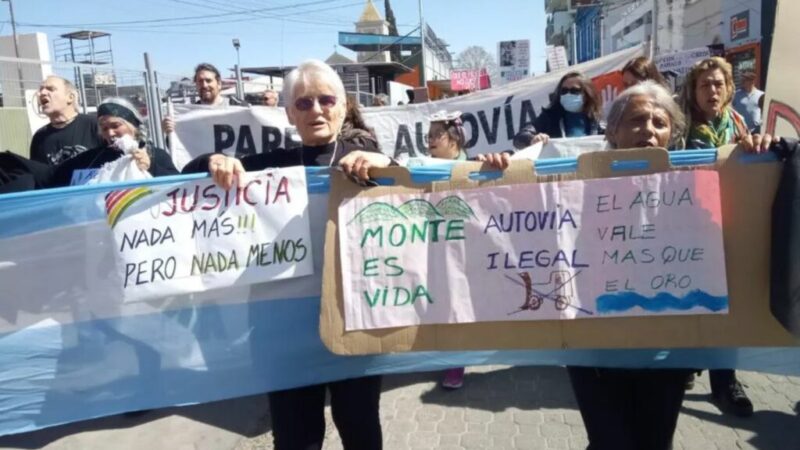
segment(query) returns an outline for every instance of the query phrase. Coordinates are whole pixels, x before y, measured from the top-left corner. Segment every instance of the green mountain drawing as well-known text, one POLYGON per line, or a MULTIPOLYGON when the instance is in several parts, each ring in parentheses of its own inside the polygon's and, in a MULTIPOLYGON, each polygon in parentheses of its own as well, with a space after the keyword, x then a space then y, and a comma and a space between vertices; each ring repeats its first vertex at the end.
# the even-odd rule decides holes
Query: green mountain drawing
POLYGON ((432 204, 426 200, 422 199, 412 199, 402 204, 398 209, 404 215, 409 218, 414 218, 435 219, 443 217, 432 204))
POLYGON ((376 202, 367 206, 361 210, 352 218, 348 224, 355 222, 362 224, 390 221, 398 221, 407 219, 407 217, 399 210, 390 204, 382 202, 376 202))
POLYGON ((467 219, 471 217, 475 217, 474 211, 472 209, 469 204, 459 197, 455 196, 449 196, 439 201, 436 205, 436 209, 442 216, 449 217, 453 216, 457 218, 467 219))
POLYGON ((464 200, 456 196, 449 196, 439 201, 435 206, 425 199, 413 199, 406 202, 397 208, 385 202, 371 203, 358 212, 348 223, 368 224, 375 223, 404 221, 418 219, 434 220, 444 218, 452 218, 467 219, 475 216, 474 211, 464 200))

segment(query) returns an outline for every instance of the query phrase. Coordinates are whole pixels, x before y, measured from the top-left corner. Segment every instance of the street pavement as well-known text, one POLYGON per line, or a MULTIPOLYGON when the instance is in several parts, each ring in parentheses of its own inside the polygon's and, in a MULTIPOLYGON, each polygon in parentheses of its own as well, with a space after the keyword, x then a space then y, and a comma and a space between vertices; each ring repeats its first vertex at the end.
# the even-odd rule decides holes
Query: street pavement
MULTIPOLYGON (((448 391, 438 387, 442 373, 422 373, 384 376, 381 414, 386 450, 426 448, 445 450, 468 449, 584 449, 588 442, 565 370, 560 367, 526 367, 485 366, 468 368, 463 389, 448 391)), ((152 411, 136 417, 115 416, 0 438, 0 449, 103 450, 251 450, 273 449, 266 396, 260 395, 206 404, 152 411)), ((749 418, 726 417, 711 401, 707 373, 697 379, 694 390, 687 392, 675 437, 674 448, 678 450, 750 449, 771 450, 800 450, 800 378, 739 371, 739 376, 755 406, 755 414, 749 418)), ((343 449, 330 417, 330 408, 325 408, 328 421, 325 449, 343 449)))

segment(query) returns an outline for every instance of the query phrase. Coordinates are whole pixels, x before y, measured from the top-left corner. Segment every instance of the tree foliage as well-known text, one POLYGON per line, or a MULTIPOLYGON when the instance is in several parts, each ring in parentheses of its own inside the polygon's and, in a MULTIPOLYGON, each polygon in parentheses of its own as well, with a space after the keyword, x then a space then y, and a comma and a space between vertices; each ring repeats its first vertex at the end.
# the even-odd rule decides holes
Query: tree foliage
MULTIPOLYGON (((395 17, 393 11, 391 7, 390 0, 385 0, 384 4, 385 10, 385 18, 388 23, 389 35, 394 36, 398 36, 398 31, 395 17)), ((401 61, 401 54, 399 48, 393 48, 390 50, 391 60, 394 61, 401 61)))
POLYGON ((499 70, 495 56, 480 46, 469 46, 458 54, 455 59, 455 68, 462 69, 477 69, 486 68, 493 85, 499 80, 499 70))

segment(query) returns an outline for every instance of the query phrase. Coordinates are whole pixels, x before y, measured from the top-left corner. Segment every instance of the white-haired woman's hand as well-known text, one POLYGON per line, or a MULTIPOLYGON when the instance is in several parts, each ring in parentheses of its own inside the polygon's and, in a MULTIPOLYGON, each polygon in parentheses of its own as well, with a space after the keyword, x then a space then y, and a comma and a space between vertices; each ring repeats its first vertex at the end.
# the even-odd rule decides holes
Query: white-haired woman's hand
POLYGON ((131 155, 136 165, 140 170, 145 171, 149 170, 151 164, 151 160, 149 155, 145 148, 140 148, 131 152, 131 155))
POLYGON ((504 151, 500 153, 496 153, 482 154, 477 155, 475 159, 480 162, 484 162, 497 169, 504 170, 510 165, 510 155, 504 151))
POLYGON ((215 183, 221 188, 225 190, 229 190, 233 186, 234 182, 239 182, 245 171, 241 163, 238 159, 220 154, 215 154, 210 157, 208 163, 209 173, 215 183))
POLYGON ((346 155, 339 161, 339 165, 347 175, 354 176, 362 180, 369 180, 369 169, 374 168, 384 168, 389 166, 392 162, 390 158, 384 154, 357 150, 351 152, 346 155))

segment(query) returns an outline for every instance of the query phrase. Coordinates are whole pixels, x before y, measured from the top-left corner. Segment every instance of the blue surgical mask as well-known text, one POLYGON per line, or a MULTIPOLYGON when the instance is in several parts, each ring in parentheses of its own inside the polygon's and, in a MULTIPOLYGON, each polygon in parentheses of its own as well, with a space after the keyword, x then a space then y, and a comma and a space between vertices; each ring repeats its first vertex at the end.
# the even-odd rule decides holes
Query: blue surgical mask
POLYGON ((573 113, 577 113, 582 111, 584 104, 583 94, 561 94, 560 97, 560 103, 565 110, 573 113))

